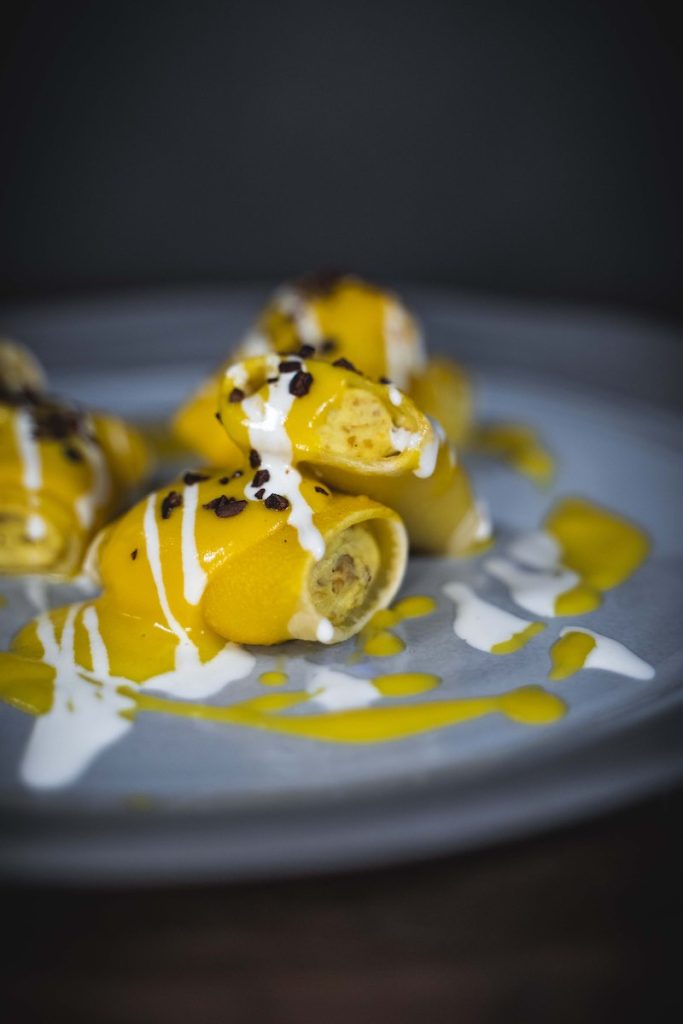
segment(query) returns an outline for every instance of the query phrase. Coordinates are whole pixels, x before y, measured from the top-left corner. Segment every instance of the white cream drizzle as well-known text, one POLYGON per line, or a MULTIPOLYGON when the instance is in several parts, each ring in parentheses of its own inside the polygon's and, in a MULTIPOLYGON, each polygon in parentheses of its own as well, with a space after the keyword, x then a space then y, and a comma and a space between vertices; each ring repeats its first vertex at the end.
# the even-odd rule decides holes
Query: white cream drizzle
POLYGON ((74 621, 80 606, 75 605, 70 608, 65 621, 61 641, 57 643, 52 623, 48 615, 42 615, 38 621, 37 632, 44 649, 44 661, 55 669, 54 692, 52 708, 35 722, 20 767, 20 777, 24 783, 37 788, 56 788, 73 782, 104 749, 121 738, 130 728, 132 723, 120 714, 133 709, 133 700, 120 694, 117 687, 91 682, 74 660, 74 621))
POLYGON ((156 494, 152 493, 147 497, 143 522, 144 535, 149 564, 163 614, 169 628, 174 634, 178 641, 176 652, 176 668, 179 667, 179 660, 182 656, 182 652, 191 650, 196 652, 196 648, 181 625, 175 617, 170 607, 163 577, 158 529, 156 518, 156 494))
POLYGON ((33 436, 34 426, 32 418, 26 410, 20 409, 15 413, 14 422, 15 434, 22 463, 22 482, 27 491, 37 491, 42 485, 42 463, 39 446, 33 436))
MULTIPOLYGON (((53 704, 50 710, 36 721, 21 763, 20 776, 25 783, 36 788, 57 788, 74 782, 104 749, 123 737, 132 726, 132 720, 121 713, 134 711, 135 701, 120 689, 134 687, 130 680, 110 674, 108 653, 100 632, 97 610, 93 605, 74 605, 68 610, 60 642, 56 640, 53 623, 47 613, 38 618, 37 633, 44 650, 43 661, 55 669, 53 704), (82 609, 82 625, 88 636, 93 669, 89 671, 75 661, 75 626, 77 614, 82 609)), ((162 692, 176 698, 199 700, 213 696, 228 684, 249 674, 255 662, 253 656, 234 644, 227 644, 210 662, 202 663, 196 650, 193 663, 188 658, 182 669, 157 675, 146 681, 140 688, 162 692)))
POLYGON ((265 334, 256 327, 247 333, 242 340, 239 347, 239 353, 241 357, 246 359, 260 356, 268 354, 271 350, 271 346, 265 334))
POLYGON ((435 470, 438 457, 441 440, 438 433, 436 421, 430 420, 432 427, 432 434, 424 440, 421 447, 418 466, 414 471, 414 475, 419 478, 428 478, 432 476, 435 470))
POLYGON ((44 519, 40 514, 34 513, 30 513, 26 522, 26 535, 28 539, 35 542, 44 538, 47 534, 47 527, 44 519))
POLYGON ((321 339, 321 330, 313 308, 309 300, 296 289, 290 286, 286 286, 279 289, 274 296, 274 304, 284 314, 292 317, 295 323, 298 337, 304 344, 316 345, 321 339))
POLYGON ((385 359, 388 370, 388 376, 399 389, 405 390, 409 384, 411 374, 422 367, 426 361, 423 340, 415 321, 403 306, 393 298, 389 298, 385 305, 384 324, 385 359))
POLYGON ((507 642, 529 627, 532 623, 493 605, 476 595, 472 589, 463 583, 453 581, 443 586, 443 591, 455 604, 456 612, 453 628, 455 634, 473 648, 489 653, 496 645, 507 642))
POLYGON ((588 654, 582 668, 589 668, 607 671, 639 680, 649 680, 655 677, 655 668, 624 645, 613 639, 583 627, 571 626, 561 629, 560 638, 570 633, 581 633, 592 637, 595 641, 595 645, 588 654))
POLYGON ((403 400, 403 395, 399 389, 391 385, 387 387, 390 400, 393 405, 397 407, 401 405, 403 400))
POLYGON ((418 466, 412 471, 415 476, 421 478, 428 478, 434 473, 439 449, 439 438, 433 430, 425 437, 416 432, 412 432, 405 428, 392 426, 390 430, 390 437, 393 448, 398 452, 413 451, 418 451, 418 466))
MULTIPOLYGON (((289 392, 290 381, 299 369, 289 373, 280 373, 276 382, 269 385, 266 401, 258 394, 246 398, 242 403, 242 409, 245 415, 243 422, 247 428, 251 447, 258 452, 261 458, 261 469, 268 470, 270 476, 266 485, 264 499, 270 494, 278 494, 286 497, 289 503, 288 521, 297 531, 300 545, 318 560, 323 557, 325 549, 324 540, 314 524, 312 509, 301 493, 301 476, 292 463, 292 445, 286 428, 287 416, 296 397, 289 392)), ((271 354, 266 360, 269 376, 277 376, 281 357, 271 354)), ((258 500, 253 496, 258 489, 248 486, 244 495, 252 500, 258 500)), ((226 373, 232 380, 236 380, 232 366, 226 373)), ((306 364, 302 361, 300 367, 301 371, 306 371, 306 364)))
POLYGON ((474 536, 475 542, 483 542, 487 540, 492 536, 493 527, 488 502, 484 499, 476 499, 475 504, 477 515, 477 525, 474 536))
POLYGON ((206 587, 207 577, 199 559, 195 534, 196 514, 197 510, 199 489, 197 485, 188 485, 183 490, 182 520, 181 525, 181 555, 183 574, 184 597, 188 604, 195 606, 199 603, 206 587))
POLYGON ((550 617, 556 617, 555 605, 557 598, 573 588, 579 581, 580 577, 572 570, 560 568, 554 571, 530 570, 520 568, 505 558, 494 558, 486 561, 483 566, 489 574, 507 585, 512 599, 516 604, 535 615, 550 617))
POLYGON ((318 641, 325 644, 329 644, 333 640, 334 634, 334 628, 331 622, 326 617, 321 617, 316 628, 316 636, 318 641))
POLYGON ((321 706, 327 711, 335 711, 348 710, 367 706, 379 700, 382 695, 378 689, 373 683, 327 667, 323 667, 316 670, 306 686, 307 692, 311 693, 311 701, 321 706))
POLYGON ((104 453, 99 445, 95 442, 87 440, 83 445, 82 451, 91 469, 92 478, 90 488, 75 501, 76 512, 83 528, 88 529, 92 526, 97 512, 107 501, 110 495, 112 482, 110 473, 104 453))
POLYGON ((539 530, 522 534, 510 543, 507 549, 509 555, 518 562, 531 568, 542 570, 554 570, 560 566, 561 550, 557 541, 545 531, 539 530))

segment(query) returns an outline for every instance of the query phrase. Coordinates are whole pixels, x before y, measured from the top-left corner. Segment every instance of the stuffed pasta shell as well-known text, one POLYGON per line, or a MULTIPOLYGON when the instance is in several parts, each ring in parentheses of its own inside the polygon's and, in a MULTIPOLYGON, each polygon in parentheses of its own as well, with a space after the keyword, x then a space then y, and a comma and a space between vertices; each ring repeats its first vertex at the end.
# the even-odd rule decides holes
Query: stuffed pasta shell
POLYGON ((149 465, 145 443, 136 431, 118 418, 87 411, 45 395, 43 373, 31 355, 19 345, 5 341, 0 344, 0 573, 38 572, 70 577, 79 570, 86 547, 95 533, 120 505, 122 496, 142 480, 149 465))
POLYGON ((413 547, 424 552, 460 554, 471 548, 479 529, 479 517, 466 474, 454 456, 439 425, 429 420, 396 386, 374 382, 357 371, 344 357, 332 364, 318 360, 272 354, 235 363, 226 370, 223 380, 220 411, 221 421, 230 438, 260 467, 251 486, 266 493, 271 487, 287 490, 287 465, 302 466, 333 487, 351 494, 365 494, 395 509, 406 524, 413 547))
POLYGON ((419 323, 397 296, 349 274, 317 274, 285 285, 277 290, 254 327, 223 364, 178 411, 173 426, 175 435, 182 444, 216 466, 231 455, 230 443, 215 421, 216 404, 222 378, 227 366, 238 360, 274 352, 281 355, 300 351, 307 356, 330 361, 345 358, 370 378, 389 381, 413 397, 423 411, 441 422, 450 441, 460 443, 468 431, 472 415, 472 402, 468 379, 458 366, 446 359, 428 360, 419 323))
POLYGON ((97 545, 96 568, 103 591, 93 604, 110 674, 139 681, 182 667, 183 659, 211 660, 226 642, 271 645, 294 638, 334 644, 357 632, 377 610, 386 606, 401 584, 407 560, 407 542, 404 527, 395 512, 367 498, 336 494, 310 477, 298 474, 299 503, 287 501, 283 495, 271 495, 267 501, 257 498, 250 486, 254 472, 246 461, 217 473, 208 470, 188 473, 150 495, 105 529, 97 545), (301 510, 304 504, 310 516, 304 523, 301 510))

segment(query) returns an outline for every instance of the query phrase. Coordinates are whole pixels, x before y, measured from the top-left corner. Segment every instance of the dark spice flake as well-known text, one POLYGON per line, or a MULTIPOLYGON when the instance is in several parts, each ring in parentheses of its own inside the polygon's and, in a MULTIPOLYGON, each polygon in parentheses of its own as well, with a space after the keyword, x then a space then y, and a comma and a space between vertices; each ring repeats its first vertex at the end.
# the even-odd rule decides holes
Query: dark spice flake
POLYGON ((344 278, 344 274, 336 269, 322 269, 315 272, 307 274, 295 282, 296 288, 303 293, 306 297, 311 298, 318 296, 325 297, 333 293, 344 278))
POLYGON ((355 373, 360 373, 360 371, 347 359, 343 357, 340 357, 332 363, 333 366, 342 368, 346 369, 355 373))
POLYGON ((224 494, 203 505, 204 509, 214 512, 217 517, 222 518, 234 517, 243 511, 247 506, 247 500, 239 500, 224 494))
POLYGON ((315 347, 310 344, 303 344, 299 350, 298 355, 304 358, 309 358, 315 356, 315 347))
POLYGON ((261 456, 255 449, 251 449, 249 455, 249 462, 252 469, 257 469, 261 464, 261 456))
POLYGON ((262 486, 270 480, 270 472, 266 469, 259 469, 256 473, 252 481, 251 487, 258 488, 262 486))
POLYGON ((138 548, 136 548, 131 551, 130 556, 133 561, 136 560, 138 553, 138 548))
POLYGON ((278 494, 272 493, 265 499, 265 505, 269 510, 284 511, 289 507, 289 502, 287 498, 278 494))
POLYGON ((183 500, 182 496, 179 492, 172 490, 164 498, 161 505, 161 515, 162 519, 166 520, 170 517, 172 510, 183 505, 183 500))
POLYGON ((299 371, 291 380, 289 386, 289 392, 296 397, 304 397, 310 390, 313 380, 312 374, 304 371, 299 371))
POLYGON ((284 360, 279 363, 278 370, 282 373, 293 373, 301 369, 301 362, 297 359, 292 359, 290 360, 284 360))
POLYGON ((338 348, 338 343, 334 339, 330 338, 325 338, 320 344, 320 351, 324 354, 329 355, 338 348))
POLYGON ((239 403, 243 401, 245 397, 244 391, 240 388, 234 387, 229 394, 228 399, 229 403, 239 403))
POLYGON ((314 488, 316 492, 326 496, 329 496, 329 492, 322 487, 320 486, 315 486, 315 488, 314 488))
POLYGON ((64 448, 64 454, 67 459, 72 462, 78 463, 83 461, 83 454, 79 450, 72 446, 68 446, 64 448))
POLYGON ((209 476, 191 471, 187 471, 183 477, 183 481, 186 485, 190 486, 200 482, 210 479, 209 476))
POLYGON ((264 497, 265 493, 265 489, 266 488, 262 487, 255 493, 255 499, 260 500, 264 497))

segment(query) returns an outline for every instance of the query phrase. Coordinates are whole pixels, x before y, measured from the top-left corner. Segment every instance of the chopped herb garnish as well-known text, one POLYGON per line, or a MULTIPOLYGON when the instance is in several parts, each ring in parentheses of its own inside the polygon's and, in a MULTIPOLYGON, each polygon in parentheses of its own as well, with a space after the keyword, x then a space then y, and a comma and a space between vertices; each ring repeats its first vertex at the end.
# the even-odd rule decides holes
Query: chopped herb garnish
POLYGON ((214 512, 217 517, 222 518, 227 518, 232 517, 242 512, 247 506, 247 500, 240 500, 224 495, 220 496, 203 505, 204 509, 214 512))
POLYGON ((172 510, 183 505, 183 497, 179 492, 172 490, 164 498, 161 505, 161 517, 165 520, 170 517, 172 510))
POLYGON ((289 507, 289 502, 287 498, 278 494, 272 493, 265 499, 265 505, 269 510, 284 511, 289 507))

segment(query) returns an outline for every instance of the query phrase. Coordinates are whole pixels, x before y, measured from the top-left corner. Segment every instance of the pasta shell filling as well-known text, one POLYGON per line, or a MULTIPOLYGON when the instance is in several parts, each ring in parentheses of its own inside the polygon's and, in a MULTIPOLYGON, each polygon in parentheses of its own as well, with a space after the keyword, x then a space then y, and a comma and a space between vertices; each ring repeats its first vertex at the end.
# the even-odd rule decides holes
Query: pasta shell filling
POLYGON ((391 413, 375 395, 365 389, 349 388, 343 392, 338 403, 329 411, 319 433, 321 447, 332 455, 373 460, 380 459, 398 453, 392 434, 394 428, 391 413))

